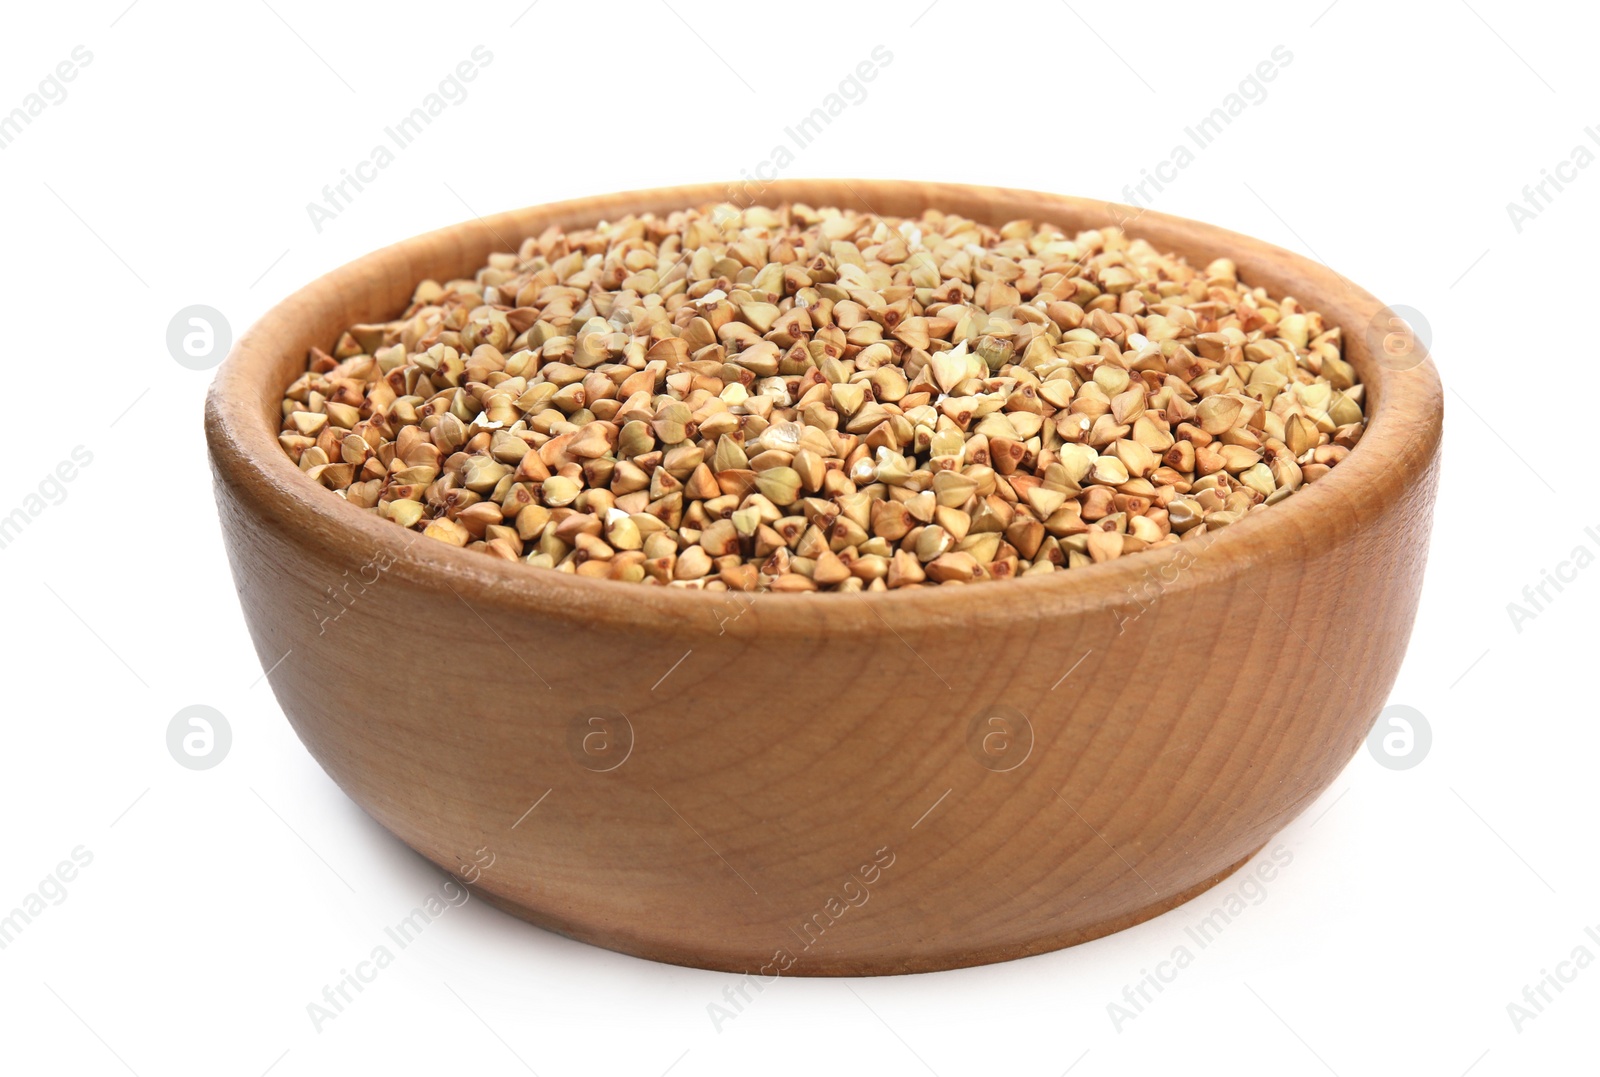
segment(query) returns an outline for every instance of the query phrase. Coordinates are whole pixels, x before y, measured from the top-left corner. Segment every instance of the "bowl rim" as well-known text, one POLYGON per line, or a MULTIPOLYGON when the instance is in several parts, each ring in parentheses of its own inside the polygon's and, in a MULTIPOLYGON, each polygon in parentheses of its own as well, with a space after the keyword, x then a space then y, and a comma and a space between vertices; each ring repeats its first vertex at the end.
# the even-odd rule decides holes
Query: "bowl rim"
MULTIPOLYGON (((481 266, 484 254, 531 233, 530 217, 576 226, 635 211, 688 207, 730 200, 736 184, 704 183, 591 196, 508 211, 426 232, 364 255, 308 283, 266 311, 235 344, 216 374, 206 398, 205 427, 215 479, 304 548, 362 564, 383 559, 385 570, 431 590, 450 590, 483 620, 483 610, 528 613, 574 624, 697 635, 760 630, 762 635, 875 635, 892 626, 887 616, 950 625, 1002 627, 1026 618, 1126 606, 1138 583, 1167 559, 1141 553, 1064 572, 1016 578, 977 588, 938 586, 858 593, 856 603, 823 593, 717 592, 588 578, 514 563, 422 538, 311 484, 283 452, 267 419, 276 414, 283 387, 270 385, 271 373, 306 322, 398 275, 418 281, 417 261, 437 262, 452 248, 458 260, 481 266)), ((1314 558, 1347 541, 1399 499, 1436 457, 1442 430, 1442 388, 1431 355, 1404 370, 1377 362, 1364 332, 1388 307, 1319 261, 1214 225, 1111 202, 1027 190, 917 181, 846 179, 784 179, 765 183, 752 203, 843 204, 852 198, 873 214, 878 204, 903 217, 917 204, 997 224, 1020 217, 1044 219, 1072 231, 1135 220, 1128 233, 1167 251, 1189 246, 1235 260, 1242 280, 1265 285, 1278 299, 1290 294, 1344 329, 1345 355, 1366 387, 1367 432, 1348 456, 1326 476, 1266 511, 1174 547, 1194 555, 1177 578, 1162 584, 1162 596, 1240 576, 1265 560, 1314 558), (1285 289, 1279 281, 1292 277, 1305 283, 1303 289, 1285 289), (979 214, 982 205, 1002 212, 979 214)))

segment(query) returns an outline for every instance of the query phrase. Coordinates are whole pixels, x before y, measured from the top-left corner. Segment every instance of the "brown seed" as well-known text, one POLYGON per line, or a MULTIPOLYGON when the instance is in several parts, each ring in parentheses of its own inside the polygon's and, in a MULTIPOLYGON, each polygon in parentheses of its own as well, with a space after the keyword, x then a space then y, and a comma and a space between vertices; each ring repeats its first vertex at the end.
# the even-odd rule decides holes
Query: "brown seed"
POLYGON ((501 479, 513 474, 511 468, 489 457, 473 457, 467 463, 462 473, 462 484, 477 493, 486 494, 493 490, 501 479))
POLYGON ((1026 502, 1041 520, 1049 519, 1064 504, 1067 495, 1065 491, 1053 490, 1040 486, 1027 489, 1026 502))
POLYGON ((555 475, 545 480, 541 485, 541 495, 545 504, 552 507, 570 506, 577 498, 581 490, 579 483, 565 476, 555 475))
POLYGON ((808 448, 803 448, 793 457, 792 467, 799 479, 801 488, 808 493, 815 493, 821 490, 825 467, 822 457, 808 448))
POLYGON ((731 520, 717 520, 706 527, 700 534, 699 545, 713 558, 738 553, 740 548, 739 534, 731 520))
POLYGON ((1101 456, 1094 461, 1089 477, 1096 483, 1111 486, 1119 486, 1128 482, 1130 478, 1129 470, 1121 460, 1113 456, 1101 456))
POLYGON ((1223 445, 1219 452, 1226 470, 1233 472, 1240 472, 1260 462, 1260 455, 1244 447, 1236 445, 1223 445))
POLYGON ((1196 408, 1196 415, 1203 430, 1212 435, 1220 434, 1232 428, 1241 415, 1243 404, 1237 397, 1220 395, 1205 398, 1196 408))
POLYGON ((989 438, 989 451, 990 465, 1002 475, 1012 475, 1023 462, 1027 454, 1027 447, 1022 442, 1006 437, 989 438))
POLYGON ((581 459, 590 459, 606 456, 612 449, 607 430, 607 424, 596 422, 585 425, 566 447, 566 451, 569 456, 581 459))
POLYGON ((374 491, 373 505, 363 505, 363 507, 376 507, 379 515, 394 521, 407 528, 413 528, 423 517, 426 508, 418 501, 407 499, 398 499, 391 501, 376 501, 376 491, 374 491))
POLYGON ((931 562, 954 548, 955 541, 950 534, 941 527, 936 525, 922 528, 916 537, 916 555, 918 560, 924 563, 931 562))
POLYGON ((830 385, 830 397, 837 412, 843 416, 851 416, 861 408, 865 399, 865 388, 861 383, 847 382, 830 385))
POLYGON ((916 557, 903 550, 895 552, 889 564, 885 578, 885 582, 890 589, 896 589, 921 583, 928 577, 916 557))
POLYGON ((840 583, 851 577, 851 572, 834 552, 824 549, 816 559, 812 574, 813 581, 822 586, 830 586, 840 583))
POLYGON ((721 472, 748 468, 749 461, 742 445, 728 435, 721 435, 718 440, 711 466, 715 472, 721 472))
POLYGON ((699 580, 709 573, 712 567, 711 556, 703 549, 698 546, 691 546, 678 555, 673 571, 673 578, 679 580, 699 580))
POLYGON ((465 526, 447 518, 441 517, 430 522, 422 531, 425 536, 460 547, 465 546, 473 537, 465 526))
POLYGON ((1286 491, 1292 492, 1300 486, 1303 480, 1303 471, 1295 460, 1283 455, 1277 455, 1271 461, 1270 468, 1273 480, 1278 492, 1286 491))
POLYGON ((1258 492, 1264 497, 1272 496, 1276 489, 1276 484, 1273 472, 1269 466, 1263 463, 1257 463, 1240 472, 1239 481, 1246 486, 1258 492))
POLYGON ((896 542, 910 532, 915 522, 910 512, 904 503, 885 501, 872 501, 871 506, 871 534, 891 542, 896 542))
POLYGON ((688 435, 688 425, 692 419, 692 412, 682 403, 674 402, 667 405, 660 410, 650 424, 653 431, 662 444, 673 445, 683 442, 688 435))
POLYGON ((798 500, 802 483, 800 475, 792 467, 776 467, 757 473, 755 482, 762 494, 774 504, 781 506, 791 505, 798 500))
POLYGON ((951 393, 971 375, 964 343, 955 349, 937 354, 931 359, 935 382, 944 393, 951 393))
POLYGON ((1116 559, 1123 554, 1124 540, 1123 535, 1113 531, 1094 529, 1087 532, 1087 551, 1091 559, 1097 563, 1116 559))
POLYGON ((893 336, 909 348, 927 349, 930 339, 927 319, 922 317, 905 318, 893 331, 893 336))
POLYGON ((1226 461, 1220 452, 1212 450, 1208 447, 1196 447, 1194 466, 1197 475, 1206 476, 1216 473, 1225 469, 1226 461))
POLYGON ((616 550, 640 550, 643 545, 643 539, 638 525, 631 516, 621 515, 607 526, 606 533, 606 540, 616 550))
POLYGON ((928 578, 940 583, 970 581, 978 575, 979 563, 969 552, 953 551, 939 556, 925 567, 928 578))
POLYGON ((975 479, 967 475, 951 471, 940 471, 933 476, 932 485, 938 505, 948 508, 959 508, 969 501, 977 489, 977 483, 975 479))
POLYGON ((695 468, 684 486, 685 497, 696 500, 708 500, 716 498, 721 495, 721 487, 711 469, 703 463, 695 468))

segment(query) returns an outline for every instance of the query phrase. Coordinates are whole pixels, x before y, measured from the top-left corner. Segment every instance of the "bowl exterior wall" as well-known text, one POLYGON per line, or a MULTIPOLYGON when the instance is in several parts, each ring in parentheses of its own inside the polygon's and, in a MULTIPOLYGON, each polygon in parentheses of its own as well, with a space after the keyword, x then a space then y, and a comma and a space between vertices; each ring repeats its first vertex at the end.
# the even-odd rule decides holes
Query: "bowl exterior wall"
POLYGON ((391 576, 381 561, 310 556, 286 533, 217 484, 229 552, 247 621, 265 666, 291 652, 269 679, 300 738, 338 784, 390 831, 448 871, 495 856, 477 888, 540 924, 589 942, 656 959, 734 970, 818 975, 918 971, 1024 956, 1092 938, 1160 912, 1245 859, 1328 786, 1359 746, 1393 683, 1416 607, 1433 474, 1371 520, 1376 540, 1306 561, 1273 560, 1220 582, 1186 580, 1210 567, 1151 555, 1148 583, 1117 606, 1063 610, 1015 590, 1004 631, 888 615, 872 641, 829 636, 831 597, 816 601, 816 632, 778 647, 762 637, 762 597, 729 602, 721 617, 653 637, 572 621, 569 612, 507 614, 391 576))

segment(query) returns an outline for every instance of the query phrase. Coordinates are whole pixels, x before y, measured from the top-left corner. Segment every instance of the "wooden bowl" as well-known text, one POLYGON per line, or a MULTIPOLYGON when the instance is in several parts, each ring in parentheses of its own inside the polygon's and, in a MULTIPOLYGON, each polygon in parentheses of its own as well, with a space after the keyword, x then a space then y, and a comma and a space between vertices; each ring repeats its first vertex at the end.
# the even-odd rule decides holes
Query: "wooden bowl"
MULTIPOLYGON (((504 213, 397 243, 325 276, 272 309, 235 346, 208 395, 206 425, 221 521, 246 620, 277 697, 304 744, 340 786, 387 829, 501 909, 576 939, 655 960, 766 976, 905 973, 975 965, 1053 950, 1123 929, 1182 903, 1227 877, 1325 789, 1361 744, 1392 687, 1414 621, 1437 478, 1443 400, 1432 361, 1374 354, 1373 326, 1389 331, 1384 305, 1321 265, 1251 238, 1158 213, 1137 214, 1128 230, 1199 264, 1228 255, 1246 280, 1298 299, 1346 329, 1347 356, 1367 386, 1370 429, 1345 463, 1283 503, 1181 547, 1184 560, 1148 553, 1041 578, 865 595, 721 595, 574 577, 448 547, 356 509, 305 479, 276 444, 281 391, 347 324, 397 316, 420 279, 467 276, 493 252, 545 229, 723 200, 730 189, 711 184, 608 195, 504 213)), ((1113 223, 1134 210, 1050 194, 931 183, 797 179, 770 184, 761 200, 861 206, 899 216, 934 207, 991 223, 1033 217, 1073 230, 1113 223)))

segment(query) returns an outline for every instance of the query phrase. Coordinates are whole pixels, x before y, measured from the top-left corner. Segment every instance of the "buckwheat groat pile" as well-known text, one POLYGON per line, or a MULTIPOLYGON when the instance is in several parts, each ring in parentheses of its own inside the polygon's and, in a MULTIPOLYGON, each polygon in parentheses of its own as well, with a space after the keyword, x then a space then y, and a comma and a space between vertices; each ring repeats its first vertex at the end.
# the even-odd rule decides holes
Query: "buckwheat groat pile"
POLYGON ((553 229, 489 260, 472 280, 422 282, 403 318, 348 328, 329 355, 318 348, 283 400, 282 446, 308 476, 361 507, 434 540, 561 572, 651 584, 746 591, 879 590, 1046 574, 1164 547, 1234 523, 1328 473, 1362 436, 1362 390, 1340 352, 1340 331, 1314 312, 1241 281, 1225 258, 1198 270, 1112 228, 1069 236, 1051 225, 1021 220, 997 229, 931 210, 915 221, 795 204, 776 209, 723 207, 619 220, 569 234, 553 229))

